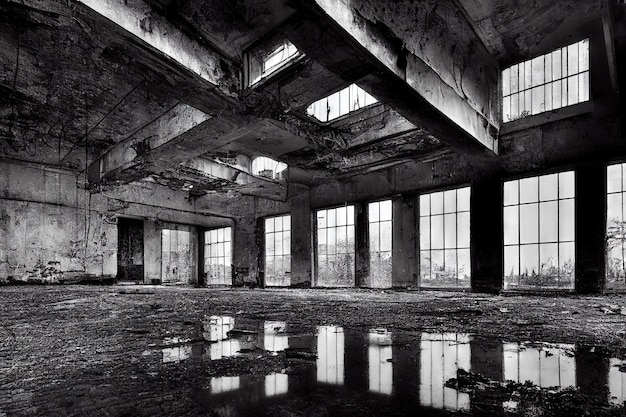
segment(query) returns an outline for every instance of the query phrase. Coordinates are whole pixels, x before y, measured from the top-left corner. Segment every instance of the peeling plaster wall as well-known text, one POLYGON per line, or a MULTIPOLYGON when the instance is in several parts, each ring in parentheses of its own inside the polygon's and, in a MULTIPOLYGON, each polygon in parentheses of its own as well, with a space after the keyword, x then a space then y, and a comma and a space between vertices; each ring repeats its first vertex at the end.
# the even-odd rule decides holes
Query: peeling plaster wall
POLYGON ((105 213, 85 209, 88 203, 86 193, 76 188, 76 177, 63 171, 35 168, 2 163, 2 170, 4 174, 0 179, 0 218, 0 283, 12 279, 19 281, 50 282, 71 281, 86 275, 110 277, 116 274, 116 263, 117 227, 105 213))
MULTIPOLYGON (((40 166, 0 160, 0 262, 0 284, 9 280, 40 282, 72 282, 87 278, 114 278, 117 271, 117 231, 116 216, 125 216, 149 219, 145 221, 147 245, 144 241, 145 259, 145 280, 150 283, 153 277, 160 279, 161 240, 159 227, 174 220, 178 223, 208 227, 224 221, 194 212, 194 205, 185 199, 185 194, 149 184, 129 186, 123 191, 109 191, 105 194, 90 194, 77 186, 77 178, 72 172, 40 166)), ((191 282, 197 282, 197 276, 193 276, 191 282)), ((194 248, 194 254, 197 264, 197 254, 194 248)))

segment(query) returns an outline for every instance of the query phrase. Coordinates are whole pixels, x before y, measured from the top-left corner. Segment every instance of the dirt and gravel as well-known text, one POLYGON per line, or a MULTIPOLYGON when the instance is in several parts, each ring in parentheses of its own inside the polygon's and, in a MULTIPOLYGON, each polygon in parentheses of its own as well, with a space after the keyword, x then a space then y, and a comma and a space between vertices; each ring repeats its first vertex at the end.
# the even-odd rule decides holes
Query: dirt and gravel
MULTIPOLYGON (((418 292, 400 291, 299 289, 279 290, 130 286, 6 286, 0 289, 0 416, 90 416, 223 415, 199 406, 195 393, 206 388, 210 378, 232 375, 261 375, 305 372, 307 360, 289 355, 259 350, 217 361, 183 360, 165 363, 160 351, 188 343, 201 343, 207 316, 215 315, 235 317, 235 330, 263 321, 285 321, 291 334, 310 332, 314 326, 333 325, 355 330, 386 329, 396 336, 396 340, 416 338, 422 332, 451 332, 470 333, 480 338, 510 341, 539 341, 596 347, 612 357, 626 358, 626 295, 577 296, 497 295, 450 292, 418 292)), ((343 400, 343 413, 312 402, 318 392, 303 399, 292 398, 272 408, 272 414, 293 415, 353 415, 343 400)), ((355 410, 364 415, 363 405, 372 400, 363 399, 355 410)))

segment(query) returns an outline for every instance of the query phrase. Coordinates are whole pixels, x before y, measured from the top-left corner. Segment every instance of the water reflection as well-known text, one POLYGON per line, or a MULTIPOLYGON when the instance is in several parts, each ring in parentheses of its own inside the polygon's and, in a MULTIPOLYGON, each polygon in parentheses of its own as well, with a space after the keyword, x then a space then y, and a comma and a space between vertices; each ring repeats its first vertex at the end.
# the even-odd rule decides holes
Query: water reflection
POLYGON ((345 374, 344 366, 345 346, 345 336, 343 328, 335 326, 319 326, 316 331, 317 341, 317 350, 316 369, 317 381, 323 383, 339 385, 343 385, 345 374))
POLYGON ((222 377, 212 377, 210 383, 210 388, 211 394, 218 394, 231 391, 238 390, 240 387, 240 376, 224 376, 222 377))
POLYGON ((275 373, 265 376, 265 393, 266 397, 271 397, 280 395, 288 393, 289 389, 289 383, 287 374, 275 373))
POLYGON ((622 405, 626 400, 626 373, 623 371, 626 370, 626 361, 612 358, 609 363, 608 381, 609 393, 609 402, 614 405, 622 405))
POLYGON ((529 381, 538 386, 544 388, 556 387, 563 388, 576 385, 576 362, 573 354, 574 346, 566 344, 551 345, 547 344, 541 344, 503 343, 504 353, 504 379, 522 383, 529 381))
POLYGON ((392 336, 392 334, 384 329, 372 329, 368 334, 368 339, 369 343, 368 347, 369 379, 369 391, 389 395, 391 395, 393 390, 392 336))
POLYGON ((469 334, 447 333, 436 334, 430 333, 422 333, 420 347, 420 403, 425 406, 454 411, 467 411, 470 407, 470 397, 468 393, 463 393, 445 386, 446 381, 457 376, 457 372, 460 368, 466 371, 471 371, 471 355, 470 338, 469 334))
POLYGON ((286 333, 286 322, 278 321, 265 321, 263 327, 263 332, 262 336, 263 344, 262 349, 274 353, 283 351, 289 347, 289 337, 286 333))
POLYGON ((262 349, 274 353, 287 351, 287 357, 297 359, 296 365, 290 362, 287 369, 299 369, 293 374, 281 371, 260 375, 244 375, 211 378, 209 386, 197 394, 201 405, 218 414, 228 409, 228 415, 243 416, 263 414, 263 407, 282 401, 288 396, 307 395, 316 392, 320 395, 347 396, 346 402, 357 401, 365 395, 375 395, 375 404, 388 407, 428 407, 434 412, 469 412, 481 410, 491 415, 501 415, 519 404, 498 388, 504 381, 529 382, 539 387, 554 389, 577 387, 582 393, 600 398, 607 404, 622 405, 626 398, 626 361, 606 358, 589 347, 584 352, 569 344, 502 342, 477 338, 465 333, 421 333, 418 339, 408 338, 406 334, 392 332, 385 329, 353 330, 337 326, 319 326, 303 334, 290 334, 289 325, 282 321, 269 321, 240 324, 237 330, 233 318, 212 316, 203 323, 204 342, 192 343, 189 339, 165 338, 162 350, 163 363, 174 363, 193 358, 216 360, 262 349), (481 390, 457 390, 447 382, 456 377, 459 369, 478 373, 493 382, 481 390))

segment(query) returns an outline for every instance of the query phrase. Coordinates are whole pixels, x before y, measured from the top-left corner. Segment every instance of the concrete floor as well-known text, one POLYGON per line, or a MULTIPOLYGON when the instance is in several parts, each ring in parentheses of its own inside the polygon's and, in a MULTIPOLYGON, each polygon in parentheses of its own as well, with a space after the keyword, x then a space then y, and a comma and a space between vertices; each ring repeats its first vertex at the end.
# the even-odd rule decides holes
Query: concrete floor
POLYGON ((622 415, 626 384, 622 387, 626 324, 620 308, 626 305, 626 296, 502 296, 441 292, 406 292, 351 290, 239 290, 138 286, 13 286, 0 289, 0 416, 36 416, 365 415, 413 415, 418 408, 425 415, 445 415, 459 411, 476 415, 503 415, 507 406, 509 414, 524 415, 549 400, 561 406, 543 410, 538 415, 574 415, 591 410, 593 415, 622 415), (532 401, 524 387, 503 381, 507 378, 522 383, 527 379, 534 381, 532 401), (579 387, 575 392, 540 389, 551 385, 579 387), (459 368, 474 372, 453 381, 459 368))

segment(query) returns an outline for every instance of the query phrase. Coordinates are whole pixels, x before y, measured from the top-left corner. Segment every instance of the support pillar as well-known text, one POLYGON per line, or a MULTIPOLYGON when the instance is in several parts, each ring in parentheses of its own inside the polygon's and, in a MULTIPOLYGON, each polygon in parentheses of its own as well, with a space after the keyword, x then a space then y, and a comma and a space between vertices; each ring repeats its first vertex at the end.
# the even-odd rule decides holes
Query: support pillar
POLYGON ((312 279, 312 231, 314 226, 312 222, 310 198, 310 192, 308 191, 295 196, 290 202, 291 214, 291 286, 296 286, 311 287, 312 279))
POLYGON ((415 197, 401 197, 393 199, 393 207, 392 224, 393 230, 392 234, 393 238, 392 250, 392 287, 403 287, 416 286, 418 282, 417 277, 417 266, 419 259, 417 245, 418 238, 416 225, 418 221, 416 210, 415 197))
POLYGON ((503 281, 503 250, 502 185, 499 176, 478 181, 472 184, 470 203, 471 257, 471 279, 473 291, 478 292, 497 293, 502 289, 503 281))
POLYGON ((604 290, 605 282, 605 228, 606 206, 606 170, 604 165, 587 165, 576 170, 576 191, 575 206, 576 248, 575 252, 576 266, 575 290, 579 293, 598 293, 604 290))

